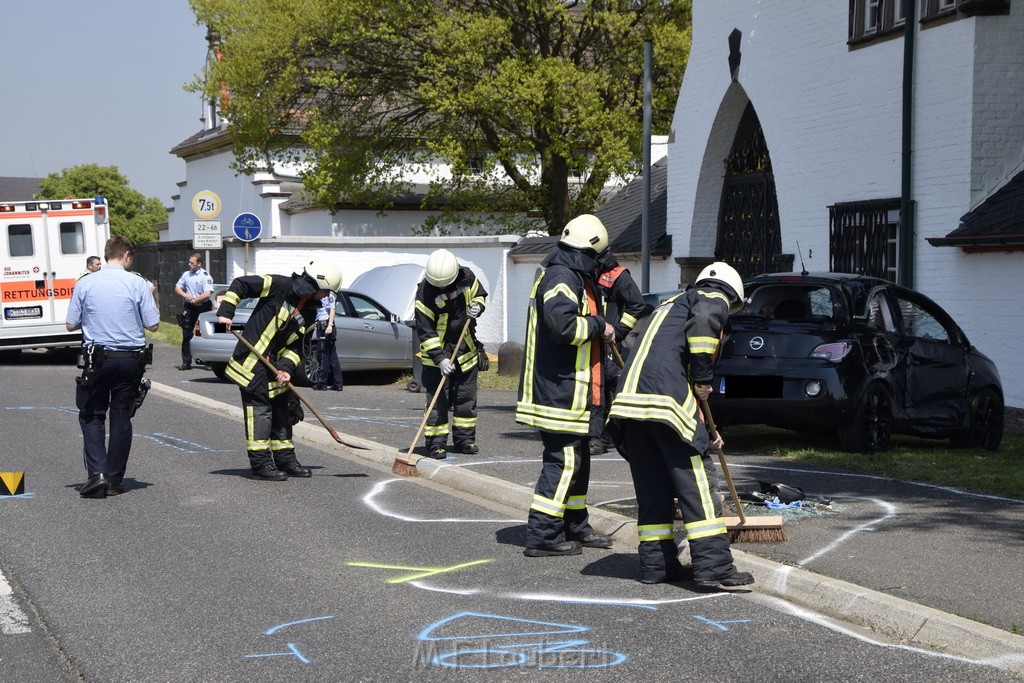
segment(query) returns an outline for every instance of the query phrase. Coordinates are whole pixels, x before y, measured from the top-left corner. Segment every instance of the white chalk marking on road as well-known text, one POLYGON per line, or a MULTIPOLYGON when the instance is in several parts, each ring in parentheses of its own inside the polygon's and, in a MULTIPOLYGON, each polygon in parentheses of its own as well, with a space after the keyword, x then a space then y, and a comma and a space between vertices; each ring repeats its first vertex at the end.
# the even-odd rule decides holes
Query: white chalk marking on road
POLYGON ((521 522, 521 519, 481 519, 459 518, 421 518, 404 515, 389 511, 382 503, 378 503, 376 499, 379 495, 383 494, 388 484, 407 480, 400 478, 384 480, 374 485, 368 494, 363 497, 363 502, 372 509, 382 515, 403 521, 419 523, 500 523, 521 522))
POLYGON ((0 633, 11 635, 31 632, 27 615, 17 604, 14 598, 13 589, 1 571, 0 574, 0 633))
POLYGON ((455 589, 432 586, 422 581, 413 581, 408 583, 421 589, 433 592, 448 593, 460 595, 482 595, 493 598, 564 603, 605 605, 639 607, 647 609, 654 609, 658 606, 703 600, 728 598, 731 594, 727 592, 713 593, 690 597, 658 600, 620 597, 605 597, 581 596, 550 594, 506 592, 496 592, 485 589, 455 589))
POLYGON ((996 662, 1008 662, 1021 661, 1021 657, 1017 655, 1010 655, 998 657, 973 659, 965 656, 955 655, 935 650, 903 644, 886 642, 871 638, 859 632, 844 626, 828 617, 799 607, 782 599, 767 595, 754 593, 747 598, 758 602, 762 601, 776 604, 780 610, 799 618, 863 642, 876 646, 903 650, 927 656, 947 659, 969 664, 992 666, 997 666, 996 662))

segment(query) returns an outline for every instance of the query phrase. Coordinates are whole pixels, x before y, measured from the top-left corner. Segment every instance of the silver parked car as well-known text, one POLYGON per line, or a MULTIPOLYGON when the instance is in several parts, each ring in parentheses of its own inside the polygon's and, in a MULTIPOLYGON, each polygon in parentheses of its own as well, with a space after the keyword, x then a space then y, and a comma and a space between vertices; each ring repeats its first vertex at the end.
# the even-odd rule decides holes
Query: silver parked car
MULTIPOLYGON (((360 292, 343 289, 338 294, 335 322, 337 338, 336 347, 342 371, 385 370, 408 371, 413 367, 413 333, 410 326, 371 297, 360 292)), ((237 342, 236 338, 217 322, 216 309, 200 314, 190 345, 195 364, 204 365, 222 379, 237 342)), ((309 375, 317 371, 316 353, 317 341, 312 332, 302 342, 303 365, 296 374, 295 383, 301 386, 309 386, 309 375)), ((236 308, 231 329, 242 330, 258 300, 244 299, 236 308)), ((226 289, 226 285, 215 285, 214 292, 226 289)))

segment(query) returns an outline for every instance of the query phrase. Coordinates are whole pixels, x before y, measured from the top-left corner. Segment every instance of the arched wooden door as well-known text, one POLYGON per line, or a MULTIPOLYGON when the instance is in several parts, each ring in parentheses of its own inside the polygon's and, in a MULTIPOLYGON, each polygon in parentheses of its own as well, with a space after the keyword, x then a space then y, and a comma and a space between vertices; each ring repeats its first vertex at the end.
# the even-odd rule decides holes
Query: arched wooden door
POLYGON ((770 157, 759 120, 751 104, 748 104, 739 124, 730 154, 725 161, 725 174, 722 193, 715 254, 716 259, 725 261, 734 266, 743 278, 771 271, 776 257, 781 253, 781 231, 779 221, 777 199, 770 157))

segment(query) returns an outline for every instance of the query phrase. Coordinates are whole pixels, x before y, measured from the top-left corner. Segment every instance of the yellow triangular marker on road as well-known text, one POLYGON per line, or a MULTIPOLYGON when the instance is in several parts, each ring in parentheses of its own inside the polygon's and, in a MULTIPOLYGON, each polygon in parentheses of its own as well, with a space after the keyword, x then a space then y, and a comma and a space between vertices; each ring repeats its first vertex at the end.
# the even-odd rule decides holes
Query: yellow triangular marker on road
POLYGON ((24 493, 24 472, 0 472, 0 495, 20 495, 24 493))

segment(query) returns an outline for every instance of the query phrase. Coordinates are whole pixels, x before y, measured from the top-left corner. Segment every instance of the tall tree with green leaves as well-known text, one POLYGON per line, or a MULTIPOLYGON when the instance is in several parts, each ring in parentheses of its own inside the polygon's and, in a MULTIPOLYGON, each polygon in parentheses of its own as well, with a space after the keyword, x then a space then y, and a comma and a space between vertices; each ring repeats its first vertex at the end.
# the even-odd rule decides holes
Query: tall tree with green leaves
POLYGON ((130 187, 128 179, 114 166, 100 166, 96 164, 83 164, 50 174, 40 182, 39 199, 85 198, 102 196, 107 199, 111 233, 123 236, 136 244, 157 241, 158 233, 154 225, 167 220, 167 213, 161 201, 155 197, 147 197, 130 187))
POLYGON ((197 18, 219 36, 215 59, 194 87, 222 100, 241 169, 264 168, 270 159, 308 162, 303 178, 309 195, 328 206, 359 203, 386 209, 396 194, 408 189, 400 169, 450 167, 450 177, 433 177, 426 202, 447 210, 445 221, 494 220, 503 212, 530 211, 543 216, 550 233, 557 234, 570 217, 596 209, 609 179, 634 177, 641 166, 644 40, 653 42, 653 130, 667 133, 690 47, 691 5, 689 0, 261 0, 189 0, 197 18))

